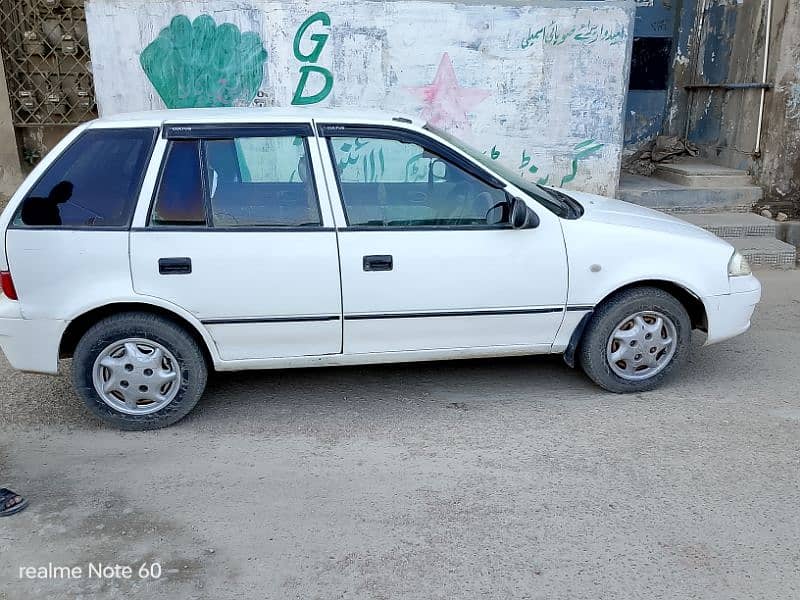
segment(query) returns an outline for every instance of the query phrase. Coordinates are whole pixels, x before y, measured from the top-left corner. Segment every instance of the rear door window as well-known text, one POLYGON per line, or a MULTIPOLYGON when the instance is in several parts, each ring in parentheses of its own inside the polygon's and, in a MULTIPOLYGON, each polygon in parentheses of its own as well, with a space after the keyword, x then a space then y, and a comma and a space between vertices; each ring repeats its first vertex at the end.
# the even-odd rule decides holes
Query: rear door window
POLYGON ((125 228, 129 227, 157 130, 152 128, 127 128, 123 129, 94 129, 86 131, 65 150, 46 171, 26 197, 15 216, 14 225, 20 227, 95 228, 125 228))
POLYGON ((205 141, 205 165, 214 227, 307 227, 321 225, 319 207, 310 166, 305 138, 298 136, 249 136, 205 141))

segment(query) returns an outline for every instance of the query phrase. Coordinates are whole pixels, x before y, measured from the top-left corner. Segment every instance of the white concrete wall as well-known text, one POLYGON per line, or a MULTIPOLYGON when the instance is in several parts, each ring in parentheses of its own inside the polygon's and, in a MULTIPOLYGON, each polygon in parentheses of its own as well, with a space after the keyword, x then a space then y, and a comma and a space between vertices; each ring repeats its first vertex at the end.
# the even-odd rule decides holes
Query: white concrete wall
POLYGON ((305 106, 355 106, 423 116, 532 180, 596 193, 613 194, 618 182, 634 3, 627 1, 591 2, 536 2, 525 5, 409 1, 229 0, 181 1, 88 0, 87 15, 96 91, 101 114, 165 107, 165 98, 171 106, 220 104, 282 106, 323 91, 327 79, 332 84, 327 96, 305 106), (223 23, 234 24, 244 37, 231 51, 223 40, 238 34, 218 29, 223 23), (292 48, 299 29, 307 18, 320 11, 326 13, 300 34, 297 52, 292 48), (304 88, 298 91, 302 67, 313 67, 304 88), (207 20, 193 21, 201 15, 212 15, 216 28, 207 20))
POLYGON ((15 131, 13 125, 12 114, 2 58, 0 56, 0 209, 4 206, 6 201, 14 192, 22 180, 22 174, 18 151, 15 131))

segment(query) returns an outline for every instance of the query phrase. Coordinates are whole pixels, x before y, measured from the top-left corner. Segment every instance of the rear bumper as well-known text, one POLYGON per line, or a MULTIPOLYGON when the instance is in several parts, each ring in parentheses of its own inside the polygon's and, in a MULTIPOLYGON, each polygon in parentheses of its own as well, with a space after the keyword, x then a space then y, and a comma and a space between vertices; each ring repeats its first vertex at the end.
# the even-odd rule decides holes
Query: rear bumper
POLYGON ((729 339, 745 332, 750 327, 750 320, 755 308, 761 297, 761 284, 754 276, 750 276, 731 278, 731 293, 722 295, 707 297, 703 299, 706 309, 708 320, 708 335, 705 344, 708 345, 729 339))
POLYGON ((58 352, 61 336, 66 326, 65 321, 53 320, 27 320, 22 318, 18 302, 10 300, 4 296, 0 296, 0 348, 13 368, 25 371, 53 374, 58 373, 58 352))

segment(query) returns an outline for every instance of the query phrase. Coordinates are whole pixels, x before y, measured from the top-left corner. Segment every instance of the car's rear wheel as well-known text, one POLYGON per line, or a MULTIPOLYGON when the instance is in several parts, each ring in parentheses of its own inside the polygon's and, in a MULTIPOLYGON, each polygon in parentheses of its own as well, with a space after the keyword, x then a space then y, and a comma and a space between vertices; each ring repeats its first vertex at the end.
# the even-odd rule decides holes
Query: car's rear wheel
POLYGON ((676 298, 662 289, 650 287, 642 287, 625 290, 604 301, 595 311, 579 349, 580 364, 591 379, 607 390, 618 393, 644 391, 657 387, 685 358, 690 348, 691 334, 691 323, 686 310, 676 298))
POLYGON ((191 411, 203 393, 207 377, 207 368, 200 346, 187 331, 168 319, 153 314, 132 312, 114 315, 101 320, 89 329, 78 342, 73 358, 73 381, 77 391, 91 411, 102 420, 122 429, 141 430, 161 428, 175 423, 191 411))

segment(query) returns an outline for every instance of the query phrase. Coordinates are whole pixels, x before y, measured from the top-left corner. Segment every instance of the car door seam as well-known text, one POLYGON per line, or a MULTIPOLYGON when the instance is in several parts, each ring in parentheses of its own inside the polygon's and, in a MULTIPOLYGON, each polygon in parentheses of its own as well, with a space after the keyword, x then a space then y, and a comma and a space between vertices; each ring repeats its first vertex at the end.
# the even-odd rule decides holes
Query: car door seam
MULTIPOLYGON (((323 152, 321 146, 319 134, 316 123, 316 119, 312 119, 311 124, 317 150, 317 156, 323 171, 322 175, 322 179, 324 183, 330 211, 330 216, 333 221, 337 253, 337 262, 339 282, 341 327, 340 334, 340 354, 344 354, 344 295, 340 238, 339 228, 336 222, 335 212, 333 206, 333 199, 329 182, 329 174, 326 168, 327 162, 331 161, 331 157, 329 147, 325 150, 328 154, 328 161, 323 160, 323 152)), ((343 211, 342 203, 341 196, 338 196, 338 201, 343 211)))

